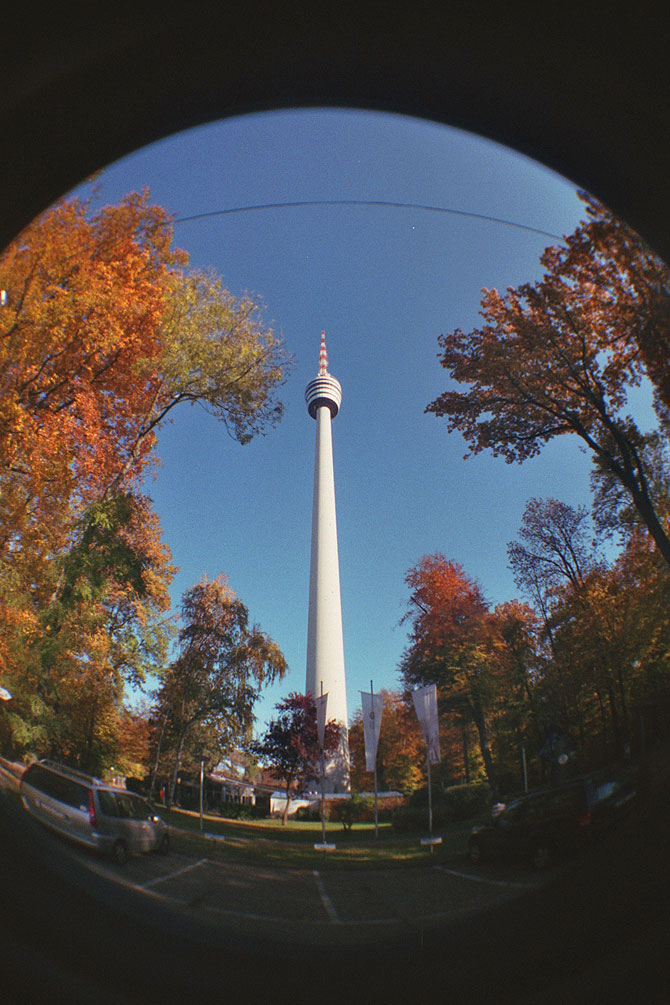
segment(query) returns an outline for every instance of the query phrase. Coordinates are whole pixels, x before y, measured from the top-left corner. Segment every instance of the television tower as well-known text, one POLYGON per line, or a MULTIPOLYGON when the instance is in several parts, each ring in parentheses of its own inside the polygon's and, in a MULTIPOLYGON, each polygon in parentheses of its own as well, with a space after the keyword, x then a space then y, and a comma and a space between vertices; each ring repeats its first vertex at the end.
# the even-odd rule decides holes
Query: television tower
POLYGON ((318 375, 307 384, 305 398, 310 416, 316 420, 316 437, 311 549, 306 681, 306 690, 316 698, 322 693, 327 695, 326 719, 336 719, 341 727, 340 750, 326 762, 325 792, 347 792, 350 788, 347 705, 342 626, 331 423, 339 411, 342 395, 340 383, 329 374, 324 332, 322 332, 318 375))

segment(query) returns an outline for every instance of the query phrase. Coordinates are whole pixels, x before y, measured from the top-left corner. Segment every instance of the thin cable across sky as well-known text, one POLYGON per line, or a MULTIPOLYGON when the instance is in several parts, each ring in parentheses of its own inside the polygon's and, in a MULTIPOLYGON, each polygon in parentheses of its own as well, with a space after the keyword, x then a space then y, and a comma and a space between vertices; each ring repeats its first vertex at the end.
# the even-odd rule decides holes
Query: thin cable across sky
POLYGON ((471 218, 515 228, 557 240, 562 240, 561 236, 530 225, 485 214, 434 205, 377 200, 332 199, 334 200, 317 200, 293 201, 256 204, 226 208, 175 218, 174 225, 213 217, 243 213, 278 209, 325 206, 361 206, 417 210, 471 218))

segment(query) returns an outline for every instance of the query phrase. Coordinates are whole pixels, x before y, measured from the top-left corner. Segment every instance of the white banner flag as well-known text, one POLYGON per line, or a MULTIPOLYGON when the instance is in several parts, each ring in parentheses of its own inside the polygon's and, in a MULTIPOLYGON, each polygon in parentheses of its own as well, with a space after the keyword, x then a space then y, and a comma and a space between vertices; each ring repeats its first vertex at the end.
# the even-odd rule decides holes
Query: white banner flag
POLYGON ((418 689, 413 692, 413 698, 416 711, 426 744, 429 763, 436 764, 440 762, 439 730, 436 685, 432 684, 418 689))
POLYGON ((380 731, 383 703, 383 698, 381 694, 374 694, 370 692, 361 692, 362 701, 366 766, 366 770, 371 772, 375 770, 375 765, 380 731))
POLYGON ((326 713, 328 693, 325 693, 318 696, 314 699, 316 707, 317 723, 317 732, 319 744, 322 750, 324 745, 325 728, 326 720, 326 713))

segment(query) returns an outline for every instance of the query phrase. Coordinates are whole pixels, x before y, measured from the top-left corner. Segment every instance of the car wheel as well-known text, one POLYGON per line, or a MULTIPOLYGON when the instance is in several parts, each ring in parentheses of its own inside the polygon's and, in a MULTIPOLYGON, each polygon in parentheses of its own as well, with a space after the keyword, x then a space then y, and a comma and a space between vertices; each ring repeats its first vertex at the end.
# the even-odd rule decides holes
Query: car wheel
POLYGON ((479 864, 482 858, 482 852, 480 843, 476 840, 472 840, 469 845, 469 858, 471 863, 475 865, 479 864))
POLYGON ((531 863, 534 869, 539 870, 545 869, 549 866, 552 857, 550 848, 547 843, 542 842, 535 845, 531 858, 531 863))
POLYGON ((169 851, 169 838, 168 834, 164 834, 160 842, 158 850, 160 854, 166 855, 169 851))
POLYGON ((112 851, 112 858, 116 865, 124 865, 128 859, 128 850, 124 841, 118 840, 114 845, 112 851))

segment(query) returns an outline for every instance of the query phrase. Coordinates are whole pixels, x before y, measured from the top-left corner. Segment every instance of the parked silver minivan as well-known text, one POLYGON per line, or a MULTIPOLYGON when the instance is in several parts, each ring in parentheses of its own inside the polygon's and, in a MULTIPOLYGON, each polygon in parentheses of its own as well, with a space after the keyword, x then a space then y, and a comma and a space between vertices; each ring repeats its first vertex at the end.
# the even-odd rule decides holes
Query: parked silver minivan
POLYGON ((21 778, 20 791, 23 804, 27 811, 45 825, 69 838, 110 855, 117 864, 124 864, 131 853, 155 851, 166 853, 169 849, 169 834, 167 825, 141 796, 106 784, 98 779, 55 762, 44 760, 31 764, 21 778))

